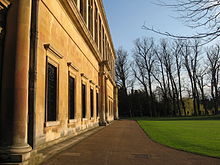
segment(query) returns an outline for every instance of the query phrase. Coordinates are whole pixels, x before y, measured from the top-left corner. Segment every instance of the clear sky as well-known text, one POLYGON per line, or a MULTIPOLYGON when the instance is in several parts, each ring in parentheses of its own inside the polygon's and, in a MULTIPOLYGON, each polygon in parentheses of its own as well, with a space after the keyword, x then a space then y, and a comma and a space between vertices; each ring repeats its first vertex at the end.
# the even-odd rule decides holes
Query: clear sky
MULTIPOLYGON (((134 40, 139 37, 143 37, 144 36, 149 37, 153 37, 157 39, 165 37, 155 34, 155 33, 144 30, 141 27, 145 24, 151 27, 152 25, 156 29, 163 31, 167 31, 174 34, 181 35, 188 35, 192 34, 192 31, 193 30, 183 25, 183 22, 173 17, 178 17, 177 13, 173 11, 169 8, 164 7, 153 4, 156 0, 103 0, 104 5, 110 28, 115 48, 116 49, 121 46, 129 52, 133 47, 134 40)), ((175 0, 166 0, 166 2, 171 2, 175 0)))

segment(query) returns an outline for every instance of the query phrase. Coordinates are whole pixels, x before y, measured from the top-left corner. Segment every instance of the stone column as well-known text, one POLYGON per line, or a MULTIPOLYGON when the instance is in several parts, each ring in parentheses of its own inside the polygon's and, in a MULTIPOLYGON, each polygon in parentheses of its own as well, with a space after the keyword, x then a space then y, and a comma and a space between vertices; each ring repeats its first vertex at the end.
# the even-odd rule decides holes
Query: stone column
POLYGON ((117 120, 119 119, 118 108, 118 89, 116 85, 114 88, 114 119, 117 120))
POLYGON ((105 79, 105 105, 106 103, 105 110, 106 122, 109 123, 110 123, 109 118, 109 106, 108 93, 108 89, 107 85, 109 84, 107 84, 108 78, 106 74, 105 79))
POLYGON ((100 99, 101 97, 100 101, 101 103, 100 114, 99 112, 100 116, 100 124, 101 126, 105 126, 107 125, 105 113, 106 104, 105 101, 105 94, 106 96, 105 91, 105 72, 101 71, 99 77, 100 75, 100 99))
POLYGON ((31 148, 28 144, 27 139, 28 109, 28 79, 29 57, 30 38, 31 10, 31 0, 11 0, 11 5, 8 11, 7 20, 5 46, 4 58, 3 65, 3 74, 2 79, 3 79, 1 96, 0 127, 0 160, 4 162, 24 162, 29 158, 30 154, 31 148))

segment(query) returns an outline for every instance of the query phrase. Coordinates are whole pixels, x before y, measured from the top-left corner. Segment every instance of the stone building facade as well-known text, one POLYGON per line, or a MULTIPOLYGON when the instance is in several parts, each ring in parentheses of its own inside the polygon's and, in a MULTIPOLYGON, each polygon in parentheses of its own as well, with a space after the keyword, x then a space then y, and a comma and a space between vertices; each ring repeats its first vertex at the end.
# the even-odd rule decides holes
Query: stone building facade
POLYGON ((117 88, 115 82, 115 56, 114 49, 103 5, 101 0, 0 0, 0 81, 1 89, 0 126, 0 162, 7 163, 27 164, 33 155, 39 150, 91 129, 100 125, 106 125, 115 119, 118 119, 117 92, 117 88))

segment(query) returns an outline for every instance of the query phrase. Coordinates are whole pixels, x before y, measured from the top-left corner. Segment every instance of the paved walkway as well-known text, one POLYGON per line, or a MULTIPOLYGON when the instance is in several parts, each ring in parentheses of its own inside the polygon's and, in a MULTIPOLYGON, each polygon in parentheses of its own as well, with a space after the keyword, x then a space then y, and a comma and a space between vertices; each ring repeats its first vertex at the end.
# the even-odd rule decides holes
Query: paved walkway
POLYGON ((93 135, 85 139, 79 143, 68 149, 56 155, 52 158, 44 163, 44 165, 220 165, 220 159, 211 158, 192 154, 168 148, 164 146, 151 141, 145 134, 135 121, 121 120, 117 121, 93 135))

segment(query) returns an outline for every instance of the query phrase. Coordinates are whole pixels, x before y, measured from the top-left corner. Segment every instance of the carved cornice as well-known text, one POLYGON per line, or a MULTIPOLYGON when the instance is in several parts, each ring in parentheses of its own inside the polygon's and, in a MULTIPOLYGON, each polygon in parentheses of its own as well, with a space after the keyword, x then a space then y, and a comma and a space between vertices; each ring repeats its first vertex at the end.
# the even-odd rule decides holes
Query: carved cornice
POLYGON ((62 59, 63 57, 63 55, 61 54, 49 44, 44 44, 44 47, 46 50, 51 52, 59 58, 62 59))
POLYGON ((105 60, 101 62, 100 65, 103 66, 108 64, 108 62, 109 61, 105 60))
POLYGON ((106 66, 107 70, 110 71, 111 71, 110 64, 108 60, 105 60, 101 62, 100 65, 101 66, 106 66))
POLYGON ((116 84, 113 78, 110 74, 109 71, 106 75, 106 77, 110 80, 114 87, 116 86, 116 84))
POLYGON ((98 61, 100 62, 101 60, 101 55, 95 42, 89 30, 86 25, 84 20, 76 7, 76 6, 73 1, 74 0, 59 0, 62 5, 70 18, 75 24, 78 30, 84 39, 87 43, 90 48, 98 61))
POLYGON ((86 80, 90 79, 83 73, 81 73, 81 77, 85 78, 86 80))
POLYGON ((99 72, 99 76, 104 76, 106 73, 107 72, 101 71, 99 72))
POLYGON ((88 81, 93 85, 95 85, 95 84, 92 80, 88 81))
POLYGON ((109 61, 107 60, 105 60, 101 62, 100 65, 103 69, 104 70, 107 72, 105 73, 109 75, 109 77, 111 77, 112 82, 115 83, 113 78, 110 73, 111 69, 109 63, 109 61), (105 68, 106 68, 106 69, 105 70, 105 68))
POLYGON ((72 62, 69 62, 66 64, 77 72, 79 72, 79 70, 75 65, 74 66, 72 62))
MULTIPOLYGON (((88 45, 90 47, 98 61, 101 61, 102 56, 98 49, 98 48, 85 22, 77 8, 73 1, 74 0, 59 0, 69 16, 76 25, 79 31, 84 38, 88 45)), ((106 33, 108 37, 109 42, 111 46, 111 50, 114 58, 116 58, 114 47, 110 31, 107 19, 103 5, 102 1, 98 0, 97 1, 97 5, 102 18, 104 27, 105 27, 106 33)))
POLYGON ((116 58, 114 46, 110 31, 109 25, 107 19, 104 7, 102 0, 98 0, 96 1, 100 4, 98 5, 101 6, 101 12, 103 16, 104 20, 103 19, 106 28, 109 39, 110 44, 112 48, 112 51, 114 52, 112 52, 114 56, 114 58, 116 58))

